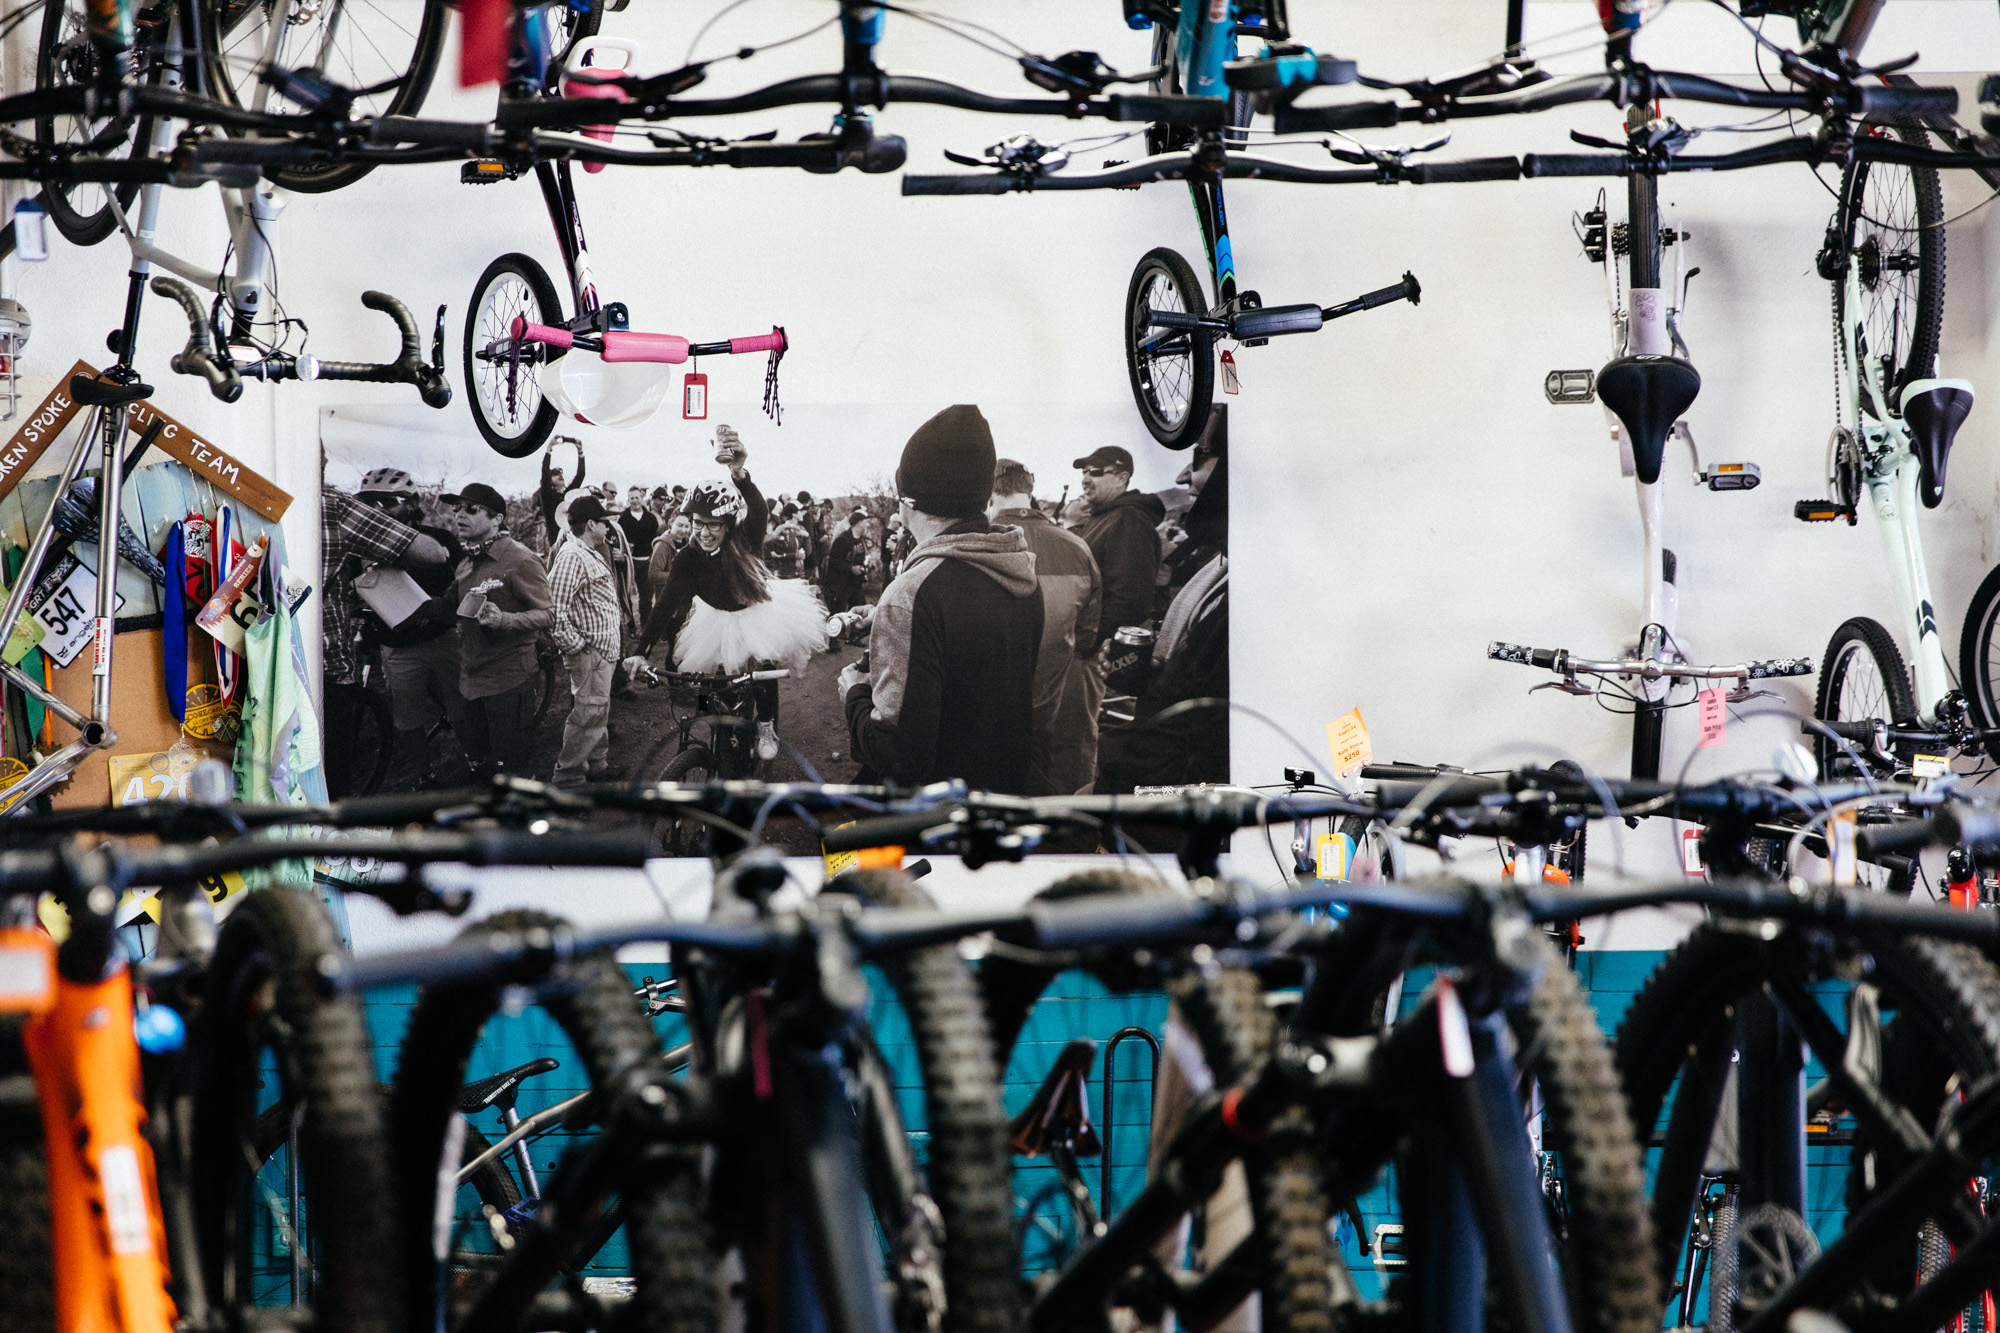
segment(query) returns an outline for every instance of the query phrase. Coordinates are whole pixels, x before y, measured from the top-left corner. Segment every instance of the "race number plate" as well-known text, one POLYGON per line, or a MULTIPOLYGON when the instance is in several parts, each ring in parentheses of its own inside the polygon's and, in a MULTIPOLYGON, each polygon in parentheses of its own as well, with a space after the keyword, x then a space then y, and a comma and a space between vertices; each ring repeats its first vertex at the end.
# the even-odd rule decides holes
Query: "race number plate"
MULTIPOLYGON (((44 631, 38 646, 60 667, 66 667, 92 642, 96 629, 93 607, 96 594, 95 573, 70 552, 43 573, 31 591, 28 603, 30 613, 44 631)), ((121 611, 126 600, 120 594, 115 601, 121 611)))

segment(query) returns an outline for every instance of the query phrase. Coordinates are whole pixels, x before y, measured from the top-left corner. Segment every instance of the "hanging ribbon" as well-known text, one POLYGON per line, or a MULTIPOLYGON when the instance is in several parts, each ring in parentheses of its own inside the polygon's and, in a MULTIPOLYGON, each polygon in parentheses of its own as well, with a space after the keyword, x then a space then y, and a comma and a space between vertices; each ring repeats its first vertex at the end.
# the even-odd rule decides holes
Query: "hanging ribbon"
MULTIPOLYGON (((236 535, 236 525, 232 507, 222 503, 217 509, 211 552, 212 587, 221 588, 229 579, 245 552, 236 535)), ((218 689, 224 704, 239 701, 243 682, 240 658, 219 641, 213 641, 212 649, 217 671, 218 689)))
POLYGON ((780 345, 771 350, 767 364, 763 405, 763 411, 777 424, 782 425, 782 413, 779 401, 778 371, 785 349, 783 326, 774 326, 774 332, 780 335, 780 345))
POLYGON ((169 531, 163 557, 167 575, 166 585, 162 592, 163 620, 164 686, 169 710, 178 723, 185 723, 187 684, 187 611, 186 606, 187 566, 182 525, 176 522, 169 531))

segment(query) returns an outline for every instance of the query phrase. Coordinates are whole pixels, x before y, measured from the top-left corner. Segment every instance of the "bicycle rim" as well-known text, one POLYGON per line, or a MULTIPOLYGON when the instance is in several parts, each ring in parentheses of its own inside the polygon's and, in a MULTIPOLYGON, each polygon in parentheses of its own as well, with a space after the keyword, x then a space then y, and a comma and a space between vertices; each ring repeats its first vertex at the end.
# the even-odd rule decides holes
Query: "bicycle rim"
POLYGON ((1150 432, 1164 443, 1186 434, 1198 409, 1205 415, 1207 396, 1201 389, 1199 370, 1209 353, 1207 336, 1195 331, 1168 331, 1152 328, 1147 319, 1152 311, 1202 314, 1198 285, 1191 293, 1185 278, 1155 256, 1148 256, 1134 274, 1128 306, 1128 365, 1138 406, 1150 432))
MULTIPOLYGON (((84 34, 84 0, 48 0, 37 55, 35 83, 37 89, 90 84, 97 78, 98 58, 84 34)), ((52 224, 74 245, 93 245, 109 236, 117 224, 110 203, 112 189, 121 206, 129 206, 137 193, 137 184, 111 186, 100 182, 44 182, 39 196, 52 224)), ((85 119, 62 116, 37 118, 34 133, 37 144, 43 148, 78 147, 92 141, 118 140, 89 155, 117 159, 129 157, 151 133, 151 120, 85 119)))
POLYGON ((511 337, 516 317, 535 323, 560 324, 563 318, 551 283, 536 263, 524 256, 508 255, 493 262, 476 285, 465 328, 463 356, 469 403, 479 430, 490 446, 507 457, 524 457, 538 449, 556 424, 556 408, 544 400, 537 377, 542 361, 539 345, 524 350, 518 361, 500 357, 488 350, 511 337))
MULTIPOLYGON (((1892 399, 1906 382, 1933 374, 1938 350, 1944 282, 1945 244, 1939 183, 1936 168, 1859 160, 1847 168, 1842 187, 1842 232, 1847 260, 1857 271, 1861 308, 1853 313, 1862 326, 1870 357, 1881 370, 1882 383, 1892 399)), ((1915 121, 1870 127, 1873 133, 1919 147, 1931 147, 1928 134, 1915 121)), ((1844 280, 1835 285, 1836 313, 1845 339, 1849 313, 1843 309, 1847 290, 1844 280)))

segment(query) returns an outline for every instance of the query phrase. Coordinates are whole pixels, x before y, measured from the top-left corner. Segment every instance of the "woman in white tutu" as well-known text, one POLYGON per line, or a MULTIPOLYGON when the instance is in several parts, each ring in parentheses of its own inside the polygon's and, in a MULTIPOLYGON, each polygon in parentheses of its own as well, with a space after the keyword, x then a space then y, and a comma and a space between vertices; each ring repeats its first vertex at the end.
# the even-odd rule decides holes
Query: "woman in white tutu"
MULTIPOLYGON (((775 578, 761 558, 769 507, 744 466, 748 454, 733 428, 718 426, 716 460, 730 470, 731 482, 710 481, 693 488, 681 510, 694 524, 694 539, 676 555, 643 632, 639 653, 646 654, 655 642, 668 642, 674 667, 680 671, 740 673, 780 665, 796 670, 826 647, 826 611, 817 591, 803 580, 775 578)), ((753 684, 760 759, 776 758, 777 681, 753 684)))

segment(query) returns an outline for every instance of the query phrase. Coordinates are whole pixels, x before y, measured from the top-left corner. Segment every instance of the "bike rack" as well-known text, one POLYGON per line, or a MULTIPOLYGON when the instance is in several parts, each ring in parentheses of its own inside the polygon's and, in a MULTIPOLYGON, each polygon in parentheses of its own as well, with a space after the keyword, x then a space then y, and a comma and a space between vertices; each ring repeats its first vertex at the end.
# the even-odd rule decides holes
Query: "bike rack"
POLYGON ((1135 1026, 1127 1026, 1114 1033, 1104 1045, 1102 1108, 1103 1124, 1101 1135, 1102 1149, 1099 1198, 1101 1214, 1107 1217, 1112 1215, 1109 1191, 1112 1170, 1114 1125, 1113 1113, 1113 1076, 1116 1051, 1121 1042, 1133 1038, 1143 1040, 1152 1054, 1152 1073, 1149 1086, 1150 1094, 1156 1094, 1160 1059, 1160 1041, 1149 1030, 1135 1026))

